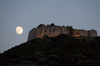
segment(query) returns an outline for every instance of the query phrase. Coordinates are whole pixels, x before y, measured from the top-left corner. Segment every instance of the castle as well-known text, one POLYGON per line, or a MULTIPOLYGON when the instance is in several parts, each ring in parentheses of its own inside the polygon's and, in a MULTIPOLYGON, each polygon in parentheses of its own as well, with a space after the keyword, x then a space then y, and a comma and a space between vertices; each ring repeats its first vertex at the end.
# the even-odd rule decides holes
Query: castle
POLYGON ((97 36, 97 31, 92 29, 93 30, 73 29, 72 27, 71 30, 68 27, 65 27, 65 26, 56 26, 54 24, 51 24, 51 25, 47 25, 46 26, 44 24, 40 24, 37 28, 34 28, 29 32, 28 41, 29 41, 35 38, 41 38, 45 36, 54 37, 60 34, 69 34, 72 33, 73 36, 91 36, 91 37, 96 37, 97 36), (72 31, 72 32, 71 32, 72 31))

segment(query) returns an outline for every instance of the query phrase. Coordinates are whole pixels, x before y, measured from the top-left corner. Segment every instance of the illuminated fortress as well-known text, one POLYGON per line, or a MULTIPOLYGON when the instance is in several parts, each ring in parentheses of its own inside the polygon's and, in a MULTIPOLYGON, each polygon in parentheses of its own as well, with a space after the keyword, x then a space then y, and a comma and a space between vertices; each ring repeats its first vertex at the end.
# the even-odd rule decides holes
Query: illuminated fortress
POLYGON ((44 24, 40 24, 37 28, 33 28, 29 33, 28 37, 28 41, 29 41, 35 38, 41 38, 45 36, 54 37, 60 34, 67 34, 75 36, 87 36, 96 37, 97 35, 97 31, 92 29, 93 30, 88 30, 78 29, 74 29, 71 27, 59 26, 53 25, 55 24, 47 25, 45 26, 44 24))

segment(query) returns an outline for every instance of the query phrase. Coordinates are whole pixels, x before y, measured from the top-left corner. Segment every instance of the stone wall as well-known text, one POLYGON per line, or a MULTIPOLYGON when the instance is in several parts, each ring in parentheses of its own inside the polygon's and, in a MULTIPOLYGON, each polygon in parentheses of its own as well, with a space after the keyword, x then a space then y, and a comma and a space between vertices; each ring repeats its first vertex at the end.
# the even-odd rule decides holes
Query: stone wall
POLYGON ((81 29, 83 30, 79 29, 74 29, 74 36, 78 34, 78 35, 83 36, 87 36, 96 37, 97 35, 97 31, 92 29, 93 30, 85 30, 81 29))
POLYGON ((52 37, 56 36, 60 34, 68 34, 68 32, 66 28, 66 27, 54 26, 45 26, 44 29, 44 33, 43 31, 45 37, 46 35, 50 37, 52 37))
POLYGON ((93 30, 89 30, 88 32, 88 36, 92 36, 93 37, 97 36, 97 31, 92 29, 93 30))
MULTIPOLYGON (((40 27, 34 28, 29 32, 28 41, 29 41, 35 38, 41 38, 45 36, 54 37, 60 34, 69 34, 69 32, 65 26, 53 26, 49 25, 45 26, 43 23, 40 27)), ((97 31, 95 30, 87 30, 77 29, 73 29, 73 36, 79 35, 82 36, 93 36, 93 37, 97 36, 97 31)))
POLYGON ((88 31, 86 30, 82 30, 84 29, 80 30, 82 29, 74 29, 74 36, 77 35, 84 36, 88 36, 87 32, 88 34, 88 31))

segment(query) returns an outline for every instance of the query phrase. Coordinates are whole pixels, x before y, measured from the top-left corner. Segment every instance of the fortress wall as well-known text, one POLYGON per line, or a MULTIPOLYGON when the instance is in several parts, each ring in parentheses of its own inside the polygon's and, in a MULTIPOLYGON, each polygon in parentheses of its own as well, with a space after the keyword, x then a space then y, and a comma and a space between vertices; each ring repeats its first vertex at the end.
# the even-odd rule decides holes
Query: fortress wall
POLYGON ((88 32, 88 36, 96 37, 97 35, 97 31, 92 29, 93 30, 89 30, 88 32))
POLYGON ((87 34, 87 30, 80 30, 81 36, 89 36, 87 34))
POLYGON ((36 29, 35 28, 33 29, 29 32, 28 39, 29 42, 30 40, 36 38, 36 29))
POLYGON ((74 33, 73 31, 74 36, 77 35, 81 35, 81 34, 80 30, 74 29, 74 33))
POLYGON ((29 33, 28 40, 29 41, 35 38, 42 38, 43 36, 43 27, 39 27, 41 28, 36 28, 32 29, 29 33))
MULTIPOLYGON (((29 41, 35 38, 41 38, 45 36, 54 37, 60 34, 69 34, 69 32, 66 27, 62 26, 53 26, 47 25, 49 26, 42 25, 42 26, 35 28, 34 28, 29 32, 28 41, 29 41)), ((73 29, 74 32, 73 33, 74 36, 78 35, 83 36, 90 36, 94 37, 97 36, 97 31, 95 30, 89 30, 77 29, 73 29)))
POLYGON ((62 33, 61 28, 57 26, 48 26, 44 28, 44 36, 46 36, 46 35, 50 37, 53 37, 58 35, 62 33))
POLYGON ((78 35, 83 36, 88 36, 88 31, 86 30, 81 29, 83 30, 80 29, 74 29, 74 36, 78 34, 78 35))
POLYGON ((69 31, 65 28, 67 27, 54 26, 43 26, 39 27, 35 29, 36 28, 33 29, 29 32, 28 41, 33 39, 36 38, 41 38, 45 36, 54 37, 60 34, 69 34, 69 31))
POLYGON ((97 31, 95 30, 86 30, 74 29, 74 36, 78 34, 79 35, 83 36, 87 36, 96 37, 97 35, 97 31))
POLYGON ((62 27, 62 32, 63 30, 62 34, 69 34, 69 32, 66 27, 62 27))
POLYGON ((68 30, 64 27, 56 26, 47 26, 45 27, 44 28, 44 36, 46 36, 46 35, 50 37, 52 37, 56 36, 60 34, 69 34, 68 30))
POLYGON ((41 37, 42 28, 37 28, 36 31, 36 36, 37 38, 41 38, 42 36, 41 37))

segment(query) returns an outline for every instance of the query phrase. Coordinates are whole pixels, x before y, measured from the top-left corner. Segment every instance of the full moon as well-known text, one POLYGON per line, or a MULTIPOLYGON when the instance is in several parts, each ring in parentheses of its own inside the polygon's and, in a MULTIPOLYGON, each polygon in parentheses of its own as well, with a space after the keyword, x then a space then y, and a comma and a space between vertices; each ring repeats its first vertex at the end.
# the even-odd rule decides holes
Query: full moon
POLYGON ((16 33, 18 34, 22 34, 23 32, 23 28, 19 26, 17 27, 16 28, 16 33))

